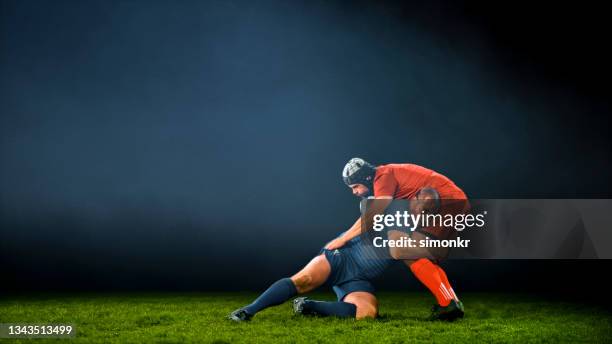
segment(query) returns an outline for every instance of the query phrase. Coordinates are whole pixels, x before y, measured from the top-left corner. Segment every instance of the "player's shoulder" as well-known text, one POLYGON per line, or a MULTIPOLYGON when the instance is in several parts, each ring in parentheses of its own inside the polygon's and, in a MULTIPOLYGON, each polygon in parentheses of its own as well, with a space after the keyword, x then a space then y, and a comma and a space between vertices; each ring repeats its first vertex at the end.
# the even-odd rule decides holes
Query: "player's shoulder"
POLYGON ((379 179, 383 176, 391 174, 393 174, 393 165, 396 165, 394 164, 387 164, 385 165, 381 165, 377 166, 375 174, 375 179, 379 179))
POLYGON ((416 164, 410 163, 393 163, 391 164, 381 165, 377 167, 377 171, 380 171, 382 175, 382 173, 392 173, 396 171, 403 171, 401 172, 407 171, 428 170, 428 169, 422 166, 416 164))

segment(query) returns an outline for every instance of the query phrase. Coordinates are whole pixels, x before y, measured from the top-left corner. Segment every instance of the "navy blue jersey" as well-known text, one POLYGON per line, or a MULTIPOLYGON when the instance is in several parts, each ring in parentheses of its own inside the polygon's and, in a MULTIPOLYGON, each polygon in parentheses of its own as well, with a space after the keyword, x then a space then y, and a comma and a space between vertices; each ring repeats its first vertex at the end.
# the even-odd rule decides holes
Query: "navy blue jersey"
POLYGON ((332 250, 323 249, 321 252, 325 254, 332 268, 330 279, 331 285, 338 285, 353 280, 372 280, 379 276, 389 267, 396 262, 389 255, 385 249, 373 247, 367 235, 356 237, 349 241, 343 246, 338 249, 332 250))
POLYGON ((389 255, 387 249, 383 248, 375 248, 368 236, 364 235, 365 236, 358 236, 349 241, 345 246, 339 249, 344 249, 344 252, 348 258, 354 262, 355 266, 358 270, 359 277, 369 280, 379 277, 389 267, 396 262, 389 255))

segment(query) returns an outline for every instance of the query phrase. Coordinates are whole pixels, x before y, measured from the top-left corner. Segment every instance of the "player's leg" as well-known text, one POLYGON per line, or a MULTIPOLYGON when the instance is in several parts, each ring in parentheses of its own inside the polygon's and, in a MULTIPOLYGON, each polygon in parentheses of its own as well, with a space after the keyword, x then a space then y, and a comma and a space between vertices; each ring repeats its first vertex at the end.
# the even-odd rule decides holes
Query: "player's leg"
MULTIPOLYGON (((451 320, 463 316, 463 305, 454 291, 444 271, 439 265, 435 263, 437 261, 436 257, 445 256, 446 252, 439 252, 435 254, 425 255, 421 257, 415 256, 410 259, 404 259, 402 260, 409 268, 418 280, 426 286, 436 299, 437 303, 432 310, 432 319, 440 319, 451 320)), ((411 238, 418 240, 424 240, 425 236, 421 233, 415 232, 411 238)))
MULTIPOLYGON (((413 273, 432 293, 436 298, 440 306, 447 306, 456 296, 446 276, 441 267, 433 262, 437 261, 435 256, 431 254, 408 254, 407 252, 403 252, 400 256, 400 258, 410 269, 413 273)), ((426 239, 422 233, 415 232, 411 237, 417 241, 426 239)), ((416 252, 423 249, 416 249, 415 252, 416 252)))
POLYGON ((420 240, 424 240, 425 236, 418 232, 413 232, 409 234, 403 231, 395 230, 388 230, 387 235, 388 239, 394 241, 398 241, 410 239, 414 240, 414 245, 410 247, 389 247, 389 253, 392 258, 396 260, 400 260, 404 261, 409 260, 417 260, 423 258, 435 260, 436 258, 435 254, 441 254, 438 252, 431 252, 428 248, 419 246, 420 240))
MULTIPOLYGON (((440 260, 439 258, 446 255, 448 249, 442 248, 445 252, 439 250, 435 252, 426 248, 414 247, 405 247, 403 248, 390 248, 390 252, 392 257, 397 260, 401 260, 413 273, 432 293, 436 298, 440 306, 445 307, 454 299, 458 300, 442 268, 433 262, 440 260)), ((406 236, 406 233, 393 230, 388 233, 389 239, 396 240, 402 236, 406 236)), ((418 243, 426 238, 424 234, 417 232, 413 232, 410 237, 418 243)))
MULTIPOLYGON (((408 247, 390 248, 390 254, 394 259, 401 260, 404 264, 408 266, 417 279, 426 286, 436 299, 437 303, 433 308, 433 312, 432 317, 451 320, 455 318, 463 316, 463 306, 454 291, 444 271, 438 264, 434 263, 447 256, 448 252, 448 248, 432 248, 408 247)), ((404 232, 392 230, 387 233, 390 240, 396 240, 404 236, 408 235, 404 232)), ((409 237, 415 241, 417 247, 420 240, 425 240, 426 236, 419 232, 413 232, 409 237)))
POLYGON ((290 278, 297 290, 297 293, 302 294, 313 290, 325 283, 331 272, 331 266, 324 253, 312 259, 303 269, 290 278))
POLYGON ((376 298, 373 293, 362 291, 357 291, 349 294, 341 301, 323 301, 311 300, 305 297, 296 298, 293 305, 295 313, 303 315, 330 316, 361 319, 366 318, 375 318, 378 313, 378 303, 376 298))
POLYGON ((378 315, 378 303, 377 299, 374 294, 367 292, 359 291, 351 293, 345 297, 344 302, 354 304, 356 307, 356 319, 372 318, 376 318, 378 315))
POLYGON ((299 272, 290 278, 284 278, 275 282, 254 301, 250 304, 231 313, 229 317, 231 320, 238 321, 250 320, 255 314, 262 310, 272 306, 278 305, 288 300, 299 293, 304 293, 310 291, 323 284, 329 276, 331 269, 330 265, 326 258, 323 254, 314 258, 299 272))
POLYGON ((426 258, 422 258, 418 260, 404 262, 418 279, 429 289, 436 299, 437 303, 432 309, 431 320, 452 320, 463 317, 464 313, 464 306, 455 293, 443 269, 438 265, 426 258))
POLYGON ((342 271, 344 276, 350 279, 333 286, 333 289, 337 296, 338 301, 336 302, 310 300, 304 297, 295 299, 293 305, 295 313, 305 315, 331 316, 361 319, 367 317, 375 317, 377 314, 378 307, 377 301, 374 295, 375 289, 371 282, 365 279, 357 279, 357 277, 352 275, 351 270, 347 269, 342 271))

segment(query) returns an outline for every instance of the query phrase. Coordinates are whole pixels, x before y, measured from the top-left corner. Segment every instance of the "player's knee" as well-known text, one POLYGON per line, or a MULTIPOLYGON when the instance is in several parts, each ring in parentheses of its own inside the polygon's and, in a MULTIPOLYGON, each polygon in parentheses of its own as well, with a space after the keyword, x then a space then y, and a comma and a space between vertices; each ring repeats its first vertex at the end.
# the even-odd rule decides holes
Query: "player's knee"
POLYGON ((302 273, 291 277, 291 279, 295 286, 298 293, 304 293, 310 291, 312 288, 313 280, 313 276, 310 274, 306 273, 302 273))
POLYGON ((389 249, 389 252, 391 256, 394 260, 398 260, 401 259, 402 253, 401 255, 401 250, 395 247, 393 247, 389 249))
POLYGON ((391 247, 393 248, 389 248, 389 253, 391 257, 395 260, 405 260, 418 259, 418 258, 426 256, 425 253, 409 248, 405 248, 391 247))
POLYGON ((378 314, 378 309, 377 305, 370 303, 360 303, 356 304, 356 319, 376 318, 378 314))
POLYGON ((361 292, 356 292, 348 295, 343 301, 354 304, 356 308, 356 319, 372 318, 376 318, 378 315, 378 303, 374 295, 369 293, 361 292))
POLYGON ((418 260, 412 259, 405 259, 407 260, 403 260, 404 264, 409 268, 418 260))

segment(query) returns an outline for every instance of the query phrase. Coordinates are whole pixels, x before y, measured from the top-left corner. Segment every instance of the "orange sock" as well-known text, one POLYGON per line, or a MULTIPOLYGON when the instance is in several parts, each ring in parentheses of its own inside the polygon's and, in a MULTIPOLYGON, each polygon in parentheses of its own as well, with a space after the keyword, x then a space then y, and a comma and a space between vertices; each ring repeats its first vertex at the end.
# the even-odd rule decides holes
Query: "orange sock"
POLYGON ((435 297, 439 305, 444 306, 448 306, 453 299, 458 300, 450 284, 444 271, 438 266, 430 261, 429 259, 421 258, 410 265, 410 268, 413 273, 430 291, 435 297))
POLYGON ((451 286, 449 281, 445 272, 439 265, 434 265, 437 267, 438 271, 439 274, 442 280, 442 281, 447 288, 451 296, 454 300, 459 301, 459 300, 452 287, 451 286))

